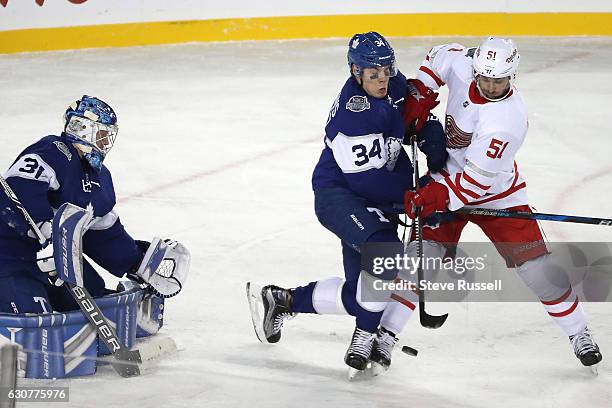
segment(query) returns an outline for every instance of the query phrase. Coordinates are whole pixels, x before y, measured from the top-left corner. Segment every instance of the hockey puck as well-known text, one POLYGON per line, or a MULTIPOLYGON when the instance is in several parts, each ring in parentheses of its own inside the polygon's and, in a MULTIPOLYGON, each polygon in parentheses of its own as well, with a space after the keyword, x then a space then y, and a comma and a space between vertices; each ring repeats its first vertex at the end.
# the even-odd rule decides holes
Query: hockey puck
POLYGON ((406 345, 404 345, 401 350, 406 354, 411 356, 416 357, 418 354, 418 350, 406 345))

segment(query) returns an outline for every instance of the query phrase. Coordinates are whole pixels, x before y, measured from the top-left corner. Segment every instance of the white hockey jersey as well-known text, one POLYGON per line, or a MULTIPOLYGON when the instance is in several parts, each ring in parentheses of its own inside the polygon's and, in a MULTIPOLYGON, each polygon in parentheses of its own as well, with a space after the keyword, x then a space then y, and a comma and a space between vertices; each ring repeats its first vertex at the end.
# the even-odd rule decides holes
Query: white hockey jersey
POLYGON ((445 167, 440 173, 432 174, 433 179, 448 187, 450 202, 448 206, 451 211, 464 207, 477 207, 499 209, 528 204, 525 182, 520 175, 514 159, 526 136, 528 126, 527 113, 522 99, 518 91, 513 87, 509 94, 501 101, 491 102, 481 96, 473 79, 472 64, 472 57, 474 50, 455 43, 434 47, 428 54, 417 74, 417 78, 434 90, 446 84, 450 88, 445 118, 445 129, 449 158, 445 167))

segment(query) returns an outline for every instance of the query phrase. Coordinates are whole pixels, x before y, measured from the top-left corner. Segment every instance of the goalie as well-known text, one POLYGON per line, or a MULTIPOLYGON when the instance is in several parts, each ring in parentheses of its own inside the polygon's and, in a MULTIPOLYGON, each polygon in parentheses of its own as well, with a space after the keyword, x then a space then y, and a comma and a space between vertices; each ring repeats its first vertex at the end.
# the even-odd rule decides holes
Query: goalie
MULTIPOLYGON (((63 203, 70 203, 86 209, 92 214, 82 238, 83 254, 116 277, 127 277, 149 287, 157 295, 165 298, 177 295, 181 290, 188 273, 190 256, 189 251, 181 244, 175 241, 156 238, 152 242, 136 241, 127 233, 114 210, 116 199, 110 172, 103 164, 103 160, 114 144, 118 131, 116 114, 108 104, 97 98, 85 95, 67 109, 64 116, 64 129, 60 136, 50 135, 27 147, 17 158, 4 175, 6 181, 46 238, 50 241, 54 214, 63 203)), ((42 246, 24 218, 5 194, 0 194, 0 312, 16 314, 61 312, 78 309, 78 305, 61 285, 62 281, 58 279, 53 254, 53 245, 42 246)), ((105 288, 104 280, 87 260, 83 259, 81 283, 95 298, 114 292, 105 288)))

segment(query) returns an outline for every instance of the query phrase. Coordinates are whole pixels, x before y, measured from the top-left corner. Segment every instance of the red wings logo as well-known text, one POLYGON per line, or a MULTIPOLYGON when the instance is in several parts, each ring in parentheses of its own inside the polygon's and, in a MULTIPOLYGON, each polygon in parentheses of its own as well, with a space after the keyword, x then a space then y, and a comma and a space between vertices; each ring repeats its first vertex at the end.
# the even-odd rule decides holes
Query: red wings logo
POLYGON ((453 149, 457 149, 464 148, 470 145, 472 137, 472 133, 465 132, 459 128, 455 122, 454 118, 450 115, 446 115, 445 126, 446 135, 447 139, 447 147, 453 149))
MULTIPOLYGON (((89 0, 66 0, 69 2, 73 4, 80 4, 84 3, 89 0)), ((2 7, 7 7, 8 3, 9 0, 0 0, 0 5, 4 6, 2 7)), ((35 0, 35 3, 38 5, 42 7, 44 4, 45 0, 35 0)))

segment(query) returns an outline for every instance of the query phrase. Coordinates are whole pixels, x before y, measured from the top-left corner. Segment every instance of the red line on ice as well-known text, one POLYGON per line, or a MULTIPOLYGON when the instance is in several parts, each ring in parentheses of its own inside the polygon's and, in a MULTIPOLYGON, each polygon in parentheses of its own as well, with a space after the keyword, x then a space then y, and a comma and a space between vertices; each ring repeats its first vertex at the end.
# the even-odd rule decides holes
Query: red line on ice
POLYGON ((127 202, 135 198, 141 197, 156 193, 199 180, 203 178, 225 172, 225 171, 232 170, 248 163, 254 162, 260 159, 265 158, 286 152, 296 147, 322 139, 322 135, 314 139, 306 139, 277 149, 259 153, 248 158, 243 158, 237 161, 228 163, 216 168, 201 171, 173 181, 155 186, 139 192, 136 192, 120 198, 117 201, 121 203, 127 202))

